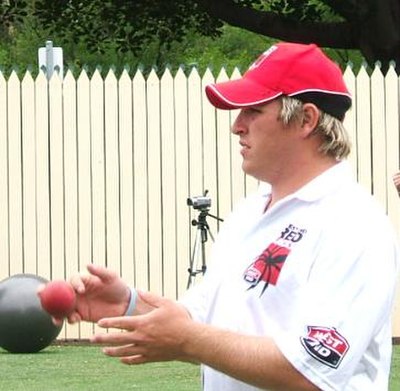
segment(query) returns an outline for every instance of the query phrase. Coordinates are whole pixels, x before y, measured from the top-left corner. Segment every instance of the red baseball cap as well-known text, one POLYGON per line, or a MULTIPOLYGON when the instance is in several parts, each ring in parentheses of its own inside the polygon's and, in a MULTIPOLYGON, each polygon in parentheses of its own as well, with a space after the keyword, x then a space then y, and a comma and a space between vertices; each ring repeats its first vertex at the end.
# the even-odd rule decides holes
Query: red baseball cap
POLYGON ((205 91, 209 100, 216 108, 228 110, 253 106, 266 103, 282 95, 295 97, 305 102, 311 102, 325 112, 343 121, 345 112, 351 107, 351 96, 346 87, 340 68, 331 60, 314 43, 309 45, 283 42, 272 46, 259 57, 249 68, 240 79, 207 85, 205 91))

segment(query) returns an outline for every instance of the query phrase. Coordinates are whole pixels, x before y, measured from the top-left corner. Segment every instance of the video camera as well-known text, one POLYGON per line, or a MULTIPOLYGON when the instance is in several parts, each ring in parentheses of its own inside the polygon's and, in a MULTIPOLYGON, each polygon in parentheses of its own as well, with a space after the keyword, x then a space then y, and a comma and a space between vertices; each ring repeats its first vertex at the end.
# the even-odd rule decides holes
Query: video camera
POLYGON ((199 210, 209 209, 211 206, 211 198, 207 196, 208 190, 206 190, 203 196, 198 196, 192 197, 187 199, 187 205, 191 206, 195 209, 199 210))
POLYGON ((211 199, 210 197, 202 196, 195 196, 197 197, 192 197, 187 199, 187 205, 191 206, 195 209, 207 209, 211 207, 211 199))

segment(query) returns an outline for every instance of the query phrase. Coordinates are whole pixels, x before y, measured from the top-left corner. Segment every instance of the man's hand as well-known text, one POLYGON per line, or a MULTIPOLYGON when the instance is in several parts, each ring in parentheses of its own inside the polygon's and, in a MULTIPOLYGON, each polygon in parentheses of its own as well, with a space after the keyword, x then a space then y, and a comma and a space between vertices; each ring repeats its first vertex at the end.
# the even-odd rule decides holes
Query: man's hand
POLYGON ((97 335, 92 338, 92 342, 104 344, 109 346, 103 349, 104 353, 110 356, 119 357, 123 363, 130 364, 137 364, 151 362, 173 360, 178 360, 185 361, 189 359, 185 353, 185 345, 188 337, 190 339, 190 332, 192 321, 190 316, 185 308, 179 304, 173 301, 150 293, 139 292, 139 300, 154 309, 148 314, 129 317, 106 318, 99 321, 98 325, 104 328, 116 328, 124 331, 123 333, 119 332, 97 335))
POLYGON ((81 321, 96 322, 100 319, 107 316, 120 316, 124 314, 127 308, 130 297, 130 290, 126 283, 114 272, 104 267, 90 264, 87 267, 89 274, 79 274, 72 277, 70 281, 76 292, 76 309, 68 318, 68 323, 73 323, 81 321))

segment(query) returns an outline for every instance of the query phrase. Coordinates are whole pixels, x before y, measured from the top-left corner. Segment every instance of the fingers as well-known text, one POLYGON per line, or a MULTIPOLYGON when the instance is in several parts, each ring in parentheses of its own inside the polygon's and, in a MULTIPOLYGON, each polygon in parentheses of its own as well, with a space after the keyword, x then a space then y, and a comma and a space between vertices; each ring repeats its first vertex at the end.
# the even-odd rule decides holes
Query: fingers
POLYGON ((113 347, 109 346, 105 347, 102 349, 103 353, 109 356, 114 357, 123 357, 139 355, 144 354, 146 350, 145 348, 138 346, 134 344, 129 344, 120 346, 113 347))
POLYGON ((58 327, 61 326, 62 326, 63 322, 63 319, 59 319, 59 318, 52 317, 52 321, 54 325, 58 327))
POLYGON ((150 362, 156 361, 158 360, 149 360, 146 356, 142 355, 136 355, 138 356, 121 357, 120 361, 124 364, 128 365, 132 365, 143 364, 150 362))
POLYGON ((129 344, 127 345, 112 347, 109 346, 102 349, 103 353, 107 355, 107 356, 120 358, 121 363, 129 365, 143 364, 144 363, 159 361, 164 361, 161 355, 155 354, 149 354, 149 350, 145 346, 141 346, 133 344, 129 344))
POLYGON ((142 355, 136 355, 134 356, 123 357, 119 360, 124 364, 129 365, 133 365, 142 364, 150 362, 156 361, 158 360, 149 360, 146 356, 142 355))
POLYGON ((104 282, 107 282, 113 279, 117 276, 116 273, 110 270, 103 266, 92 264, 88 264, 86 269, 90 272, 89 273, 97 277, 104 282))
POLYGON ((137 322, 138 317, 122 316, 124 317, 120 317, 104 318, 99 320, 97 324, 101 327, 104 328, 114 328, 124 330, 132 330, 134 329, 137 322))
POLYGON ((91 339, 91 342, 105 345, 116 346, 122 346, 135 344, 136 345, 141 345, 145 340, 143 334, 136 332, 138 324, 138 319, 140 316, 136 317, 122 317, 104 318, 99 320, 97 324, 101 327, 122 330, 123 332, 118 331, 94 335, 91 339))
POLYGON ((83 274, 78 274, 71 277, 69 282, 77 293, 80 294, 84 294, 85 292, 85 282, 87 282, 90 277, 91 276, 81 275, 83 274))
POLYGON ((73 312, 72 314, 68 316, 67 320, 69 324, 73 324, 78 323, 82 321, 82 319, 79 313, 77 312, 73 312))
MULTIPOLYGON (((118 357, 122 363, 132 365, 150 362, 162 361, 175 359, 179 356, 179 352, 175 347, 175 338, 167 338, 154 329, 154 323, 149 322, 149 314, 133 316, 104 318, 98 321, 99 326, 105 328, 118 329, 118 331, 95 335, 91 338, 91 342, 104 345, 103 353, 109 356, 118 357)), ((158 300, 157 296, 154 300, 158 300)))
POLYGON ((107 283, 117 277, 116 273, 102 266, 93 264, 87 264, 87 271, 90 273, 80 273, 71 277, 70 282, 73 287, 77 293, 82 294, 86 293, 86 287, 93 279, 93 277, 98 278, 101 282, 107 283))
POLYGON ((90 342, 103 345, 114 346, 120 346, 131 345, 139 341, 136 341, 132 332, 123 332, 125 333, 117 332, 112 333, 98 334, 93 336, 90 340, 90 342))
POLYGON ((146 349, 133 345, 129 345, 116 348, 112 348, 108 347, 103 349, 103 353, 111 357, 116 357, 120 358, 120 362, 127 365, 135 365, 140 364, 157 361, 163 361, 158 359, 155 357, 151 358, 145 353, 147 353, 146 349))
POLYGON ((113 357, 120 358, 121 363, 128 365, 133 365, 146 363, 158 360, 151 359, 146 355, 147 351, 145 348, 132 344, 116 347, 106 347, 102 349, 103 353, 108 356, 113 357))
POLYGON ((157 351, 153 352, 145 347, 144 346, 130 345, 115 347, 109 347, 103 348, 103 353, 111 357, 115 357, 119 358, 121 363, 128 365, 134 365, 153 362, 168 361, 173 360, 174 358, 157 351))

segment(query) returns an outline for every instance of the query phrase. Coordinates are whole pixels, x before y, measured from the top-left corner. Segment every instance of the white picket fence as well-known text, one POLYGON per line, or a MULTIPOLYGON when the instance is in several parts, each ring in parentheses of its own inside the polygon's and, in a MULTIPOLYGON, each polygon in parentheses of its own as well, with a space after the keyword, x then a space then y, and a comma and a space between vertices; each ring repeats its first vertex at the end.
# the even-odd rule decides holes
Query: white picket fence
MULTIPOLYGON (((153 70, 146 78, 139 70, 132 76, 125 70, 118 79, 111 69, 104 78, 97 70, 91 77, 83 70, 76 79, 69 70, 61 81, 55 73, 49 82, 42 72, 34 79, 28 71, 21 78, 14 72, 7 78, 0 73, 0 239, 0 279, 20 273, 33 273, 49 279, 68 278, 90 262, 106 265, 119 273, 125 280, 141 289, 149 289, 173 298, 177 297, 186 289, 189 263, 197 230, 191 223, 198 213, 187 205, 187 198, 201 195, 207 189, 212 200, 211 214, 224 218, 236 201, 257 188, 257 181, 242 174, 238 142, 228 131, 236 112, 216 111, 204 97, 204 86, 216 78, 209 69, 202 76, 194 68, 188 76, 181 70, 173 74, 167 69, 160 78, 153 70)), ((400 201, 390 179, 399 167, 399 79, 393 68, 384 77, 377 67, 370 76, 364 67, 355 75, 349 67, 343 75, 354 96, 354 105, 346 120, 354 145, 350 159, 360 182, 373 192, 385 206, 400 234, 400 201)), ((76 339, 89 337, 95 329, 91 324, 65 326, 60 338, 76 339)), ((400 296, 396 303, 393 334, 400 337, 400 296)), ((223 68, 216 79, 220 81, 240 76, 236 69, 229 77, 223 68)), ((207 217, 211 232, 215 235, 219 224, 215 218, 207 217)))

